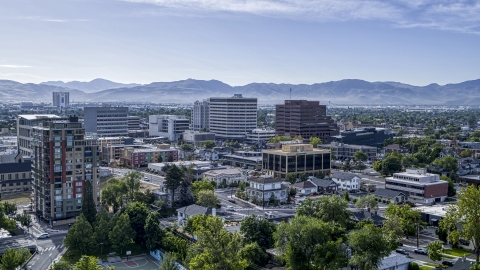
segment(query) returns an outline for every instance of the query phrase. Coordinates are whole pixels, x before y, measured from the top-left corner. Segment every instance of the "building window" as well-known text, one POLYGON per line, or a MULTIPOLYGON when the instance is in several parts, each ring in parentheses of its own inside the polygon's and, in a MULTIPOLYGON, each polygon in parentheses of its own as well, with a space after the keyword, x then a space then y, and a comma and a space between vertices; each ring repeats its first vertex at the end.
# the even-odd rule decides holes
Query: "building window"
POLYGON ((76 184, 74 185, 78 186, 82 186, 82 182, 76 182, 76 184))

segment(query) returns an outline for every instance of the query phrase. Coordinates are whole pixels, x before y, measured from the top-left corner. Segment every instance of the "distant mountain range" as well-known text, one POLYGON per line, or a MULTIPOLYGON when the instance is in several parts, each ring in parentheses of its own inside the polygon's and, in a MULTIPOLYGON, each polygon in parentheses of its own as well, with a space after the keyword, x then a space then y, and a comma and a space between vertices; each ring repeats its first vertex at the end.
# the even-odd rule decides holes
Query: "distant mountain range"
POLYGON ((274 104, 290 98, 290 87, 292 91, 292 99, 320 100, 322 104, 327 104, 330 100, 331 104, 400 105, 480 105, 480 79, 454 84, 441 85, 435 84, 424 86, 416 86, 395 82, 370 82, 354 79, 348 79, 308 85, 304 84, 295 85, 291 84, 253 83, 242 86, 231 86, 215 79, 209 81, 189 79, 171 82, 156 82, 144 85, 132 84, 123 84, 101 79, 96 79, 90 82, 47 82, 39 84, 28 83, 24 84, 13 81, 0 80, 0 99, 4 101, 51 101, 53 91, 70 91, 70 101, 85 101, 108 102, 136 101, 166 103, 186 103, 204 99, 215 96, 231 96, 238 93, 248 97, 258 97, 259 103, 268 104, 274 104))
POLYGON ((58 81, 49 81, 41 83, 41 84, 61 87, 73 89, 80 90, 87 93, 92 93, 104 90, 118 88, 125 88, 139 86, 141 85, 133 83, 128 84, 124 84, 111 81, 99 78, 98 78, 88 82, 72 81, 68 82, 58 81))

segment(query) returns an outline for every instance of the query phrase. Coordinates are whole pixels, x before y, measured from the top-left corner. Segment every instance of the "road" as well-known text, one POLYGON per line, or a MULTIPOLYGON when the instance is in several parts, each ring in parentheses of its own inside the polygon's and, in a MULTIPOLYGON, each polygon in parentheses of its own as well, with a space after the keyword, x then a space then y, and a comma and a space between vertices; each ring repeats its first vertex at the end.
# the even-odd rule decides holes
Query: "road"
POLYGON ((27 269, 38 270, 47 270, 52 263, 58 256, 63 249, 65 248, 63 244, 63 240, 66 235, 65 231, 60 233, 52 233, 50 238, 42 239, 37 239, 37 243, 38 253, 34 257, 27 265, 27 269))

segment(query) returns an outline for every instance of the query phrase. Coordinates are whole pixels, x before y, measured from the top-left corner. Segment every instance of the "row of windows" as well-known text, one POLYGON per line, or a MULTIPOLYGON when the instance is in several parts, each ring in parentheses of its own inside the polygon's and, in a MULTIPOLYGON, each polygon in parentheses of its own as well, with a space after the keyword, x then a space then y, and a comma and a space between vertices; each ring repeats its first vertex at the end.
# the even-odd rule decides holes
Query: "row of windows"
POLYGON ((27 173, 23 172, 25 173, 5 174, 1 174, 0 176, 0 180, 7 180, 20 179, 20 174, 21 176, 21 178, 24 179, 28 176, 29 178, 31 177, 31 173, 29 172, 27 173), (13 177, 15 178, 12 178, 13 177))
MULTIPOLYGON (((29 182, 16 182, 18 183, 15 183, 15 186, 21 186, 22 184, 23 183, 23 185, 29 185, 29 182)), ((2 187, 6 187, 7 185, 6 183, 2 183, 2 187)), ((8 186, 14 186, 14 184, 14 183, 8 183, 8 186)))

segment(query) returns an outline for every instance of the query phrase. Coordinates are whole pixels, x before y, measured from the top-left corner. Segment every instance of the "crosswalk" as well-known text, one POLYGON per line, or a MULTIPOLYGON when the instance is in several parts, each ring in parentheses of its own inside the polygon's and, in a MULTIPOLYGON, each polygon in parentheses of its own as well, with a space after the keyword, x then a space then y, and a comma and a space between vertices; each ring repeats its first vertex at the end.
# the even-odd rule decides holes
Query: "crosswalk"
POLYGON ((59 245, 45 248, 41 248, 41 250, 39 250, 40 254, 47 252, 52 251, 56 249, 61 250, 65 247, 64 246, 63 244, 61 245, 59 245))

